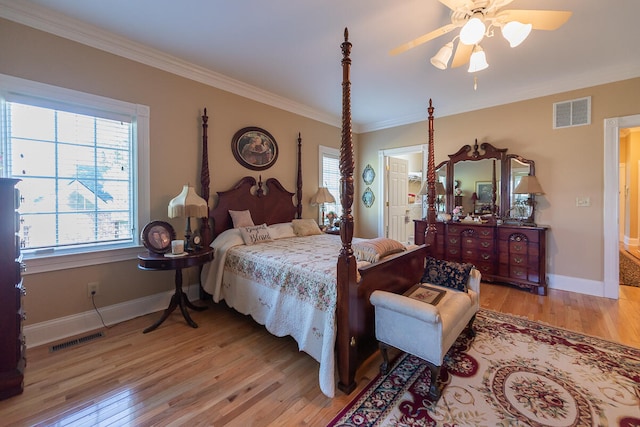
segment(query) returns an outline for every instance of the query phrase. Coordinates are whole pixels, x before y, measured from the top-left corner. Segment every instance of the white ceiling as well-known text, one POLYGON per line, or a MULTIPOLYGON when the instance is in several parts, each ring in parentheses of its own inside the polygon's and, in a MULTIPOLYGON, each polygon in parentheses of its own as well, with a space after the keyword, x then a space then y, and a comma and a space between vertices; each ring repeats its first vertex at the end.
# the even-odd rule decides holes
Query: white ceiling
POLYGON ((437 117, 640 76, 640 27, 637 23, 640 6, 639 0, 515 0, 505 9, 544 9, 573 11, 573 16, 556 31, 534 31, 521 46, 511 49, 499 33, 482 43, 491 67, 477 74, 478 88, 473 88, 474 77, 463 67, 441 71, 433 67, 428 60, 458 32, 453 32, 396 56, 387 54, 391 49, 450 22, 449 9, 436 0, 179 0, 0 0, 0 16, 33 26, 156 66, 201 80, 225 89, 333 124, 339 124, 341 112, 341 45, 344 28, 348 26, 352 50, 352 111, 355 131, 367 131, 424 120, 429 98, 433 99, 437 117))

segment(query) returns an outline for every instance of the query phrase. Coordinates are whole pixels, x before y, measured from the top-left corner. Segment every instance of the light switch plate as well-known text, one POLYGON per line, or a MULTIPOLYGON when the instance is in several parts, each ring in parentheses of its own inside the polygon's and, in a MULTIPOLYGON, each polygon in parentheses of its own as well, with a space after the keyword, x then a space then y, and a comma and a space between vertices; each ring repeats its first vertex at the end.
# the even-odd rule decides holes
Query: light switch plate
POLYGON ((590 199, 590 197, 586 196, 578 196, 580 197, 576 197, 576 206, 579 207, 587 207, 591 206, 590 199))

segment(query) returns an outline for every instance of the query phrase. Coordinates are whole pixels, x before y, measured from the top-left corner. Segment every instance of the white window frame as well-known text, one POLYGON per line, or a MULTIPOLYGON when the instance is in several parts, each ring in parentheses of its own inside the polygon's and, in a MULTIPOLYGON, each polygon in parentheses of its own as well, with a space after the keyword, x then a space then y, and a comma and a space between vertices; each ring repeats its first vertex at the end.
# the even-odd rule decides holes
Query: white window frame
MULTIPOLYGON (((50 251, 43 253, 24 251, 22 260, 26 265, 25 275, 135 259, 141 248, 140 231, 150 220, 150 167, 149 138, 150 110, 148 106, 121 101, 6 75, 0 74, 0 139, 0 144, 4 144, 8 137, 8 132, 5 124, 7 119, 6 102, 21 98, 36 98, 42 101, 43 106, 49 107, 51 103, 72 105, 75 112, 97 110, 125 114, 134 118, 132 122, 134 142, 132 156, 137 172, 134 176, 134 221, 132 235, 133 241, 129 243, 121 243, 108 246, 100 246, 87 252, 71 251, 50 251)), ((7 165, 0 165, 1 169, 7 165)), ((0 176, 5 176, 3 171, 0 176)))
MULTIPOLYGON (((325 186, 324 174, 323 159, 324 156, 336 157, 338 160, 338 165, 340 160, 340 150, 338 149, 319 145, 319 181, 319 186, 325 186)), ((336 205, 337 210, 341 210, 340 194, 336 195, 334 194, 336 201, 335 205, 336 205)), ((321 211, 322 207, 318 205, 318 215, 321 215, 321 211)), ((338 183, 338 190, 340 190, 340 183, 338 183)), ((327 208, 325 212, 329 212, 330 209, 327 208)))

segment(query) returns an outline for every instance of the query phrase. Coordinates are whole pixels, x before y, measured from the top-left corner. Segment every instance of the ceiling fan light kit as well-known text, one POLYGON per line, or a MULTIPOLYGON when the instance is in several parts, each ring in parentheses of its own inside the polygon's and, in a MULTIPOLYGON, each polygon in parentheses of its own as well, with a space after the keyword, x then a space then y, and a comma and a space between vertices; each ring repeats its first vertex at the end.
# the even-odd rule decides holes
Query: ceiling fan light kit
POLYGON ((430 61, 433 66, 442 70, 447 68, 449 60, 453 57, 451 67, 455 68, 470 62, 468 72, 474 72, 482 70, 488 67, 485 54, 479 44, 485 37, 491 37, 495 27, 500 27, 503 36, 513 48, 521 44, 528 36, 532 29, 545 30, 554 30, 565 24, 573 12, 567 11, 543 10, 500 10, 514 0, 438 0, 444 5, 451 9, 451 23, 425 34, 390 51, 390 55, 395 55, 420 45, 459 28, 460 32, 454 37, 452 41, 443 46, 430 61), (455 38, 459 38, 457 45, 454 50, 455 38))

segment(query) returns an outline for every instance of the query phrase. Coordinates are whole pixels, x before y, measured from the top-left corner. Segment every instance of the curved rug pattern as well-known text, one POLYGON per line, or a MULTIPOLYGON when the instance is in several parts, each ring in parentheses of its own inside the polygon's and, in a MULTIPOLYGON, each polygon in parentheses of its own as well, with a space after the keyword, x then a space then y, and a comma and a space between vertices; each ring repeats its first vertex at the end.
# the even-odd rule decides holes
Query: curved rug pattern
POLYGON ((406 353, 399 356, 386 376, 377 376, 328 426, 589 426, 640 426, 640 350, 513 316, 482 309, 475 319, 476 338, 472 340, 463 332, 445 358, 440 378, 446 386, 436 406, 429 399, 430 372, 427 363, 406 353))

